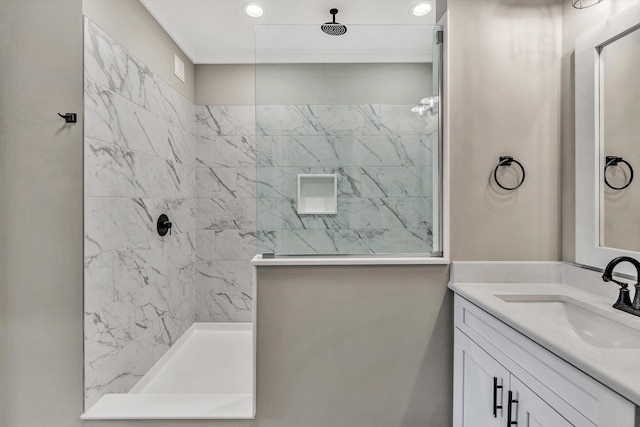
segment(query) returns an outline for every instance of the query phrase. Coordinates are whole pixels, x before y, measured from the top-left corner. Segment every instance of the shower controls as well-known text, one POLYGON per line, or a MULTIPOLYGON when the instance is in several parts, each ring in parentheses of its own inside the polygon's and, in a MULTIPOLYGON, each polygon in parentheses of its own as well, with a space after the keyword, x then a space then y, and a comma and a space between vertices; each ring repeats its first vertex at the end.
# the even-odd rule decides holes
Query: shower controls
POLYGON ((165 236, 168 232, 171 236, 172 223, 169 220, 168 216, 166 214, 162 214, 158 219, 157 224, 157 231, 160 236, 165 236))

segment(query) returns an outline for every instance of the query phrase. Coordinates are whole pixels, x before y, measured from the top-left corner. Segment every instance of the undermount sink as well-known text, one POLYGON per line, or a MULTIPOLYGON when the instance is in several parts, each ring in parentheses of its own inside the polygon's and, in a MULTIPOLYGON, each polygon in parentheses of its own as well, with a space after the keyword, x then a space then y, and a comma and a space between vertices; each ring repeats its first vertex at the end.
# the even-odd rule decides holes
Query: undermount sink
POLYGON ((562 328, 569 333, 573 333, 583 341, 594 347, 609 349, 640 349, 640 331, 627 326, 609 317, 605 311, 573 298, 563 295, 510 294, 494 296, 514 307, 526 312, 529 319, 533 317, 536 321, 554 328, 562 328))

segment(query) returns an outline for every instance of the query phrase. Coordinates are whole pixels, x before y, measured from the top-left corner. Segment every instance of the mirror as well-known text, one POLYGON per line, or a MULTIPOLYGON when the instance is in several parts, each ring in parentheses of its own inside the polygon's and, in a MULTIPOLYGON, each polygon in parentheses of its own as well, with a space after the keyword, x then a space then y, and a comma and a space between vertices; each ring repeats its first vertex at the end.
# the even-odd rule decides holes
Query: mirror
POLYGON ((640 81, 637 74, 640 69, 640 31, 637 29, 603 46, 600 51, 601 75, 600 86, 602 135, 601 154, 604 159, 600 184, 602 195, 600 214, 601 246, 636 251, 640 251, 640 221, 638 221, 640 210, 640 180, 634 180, 634 167, 640 166, 640 119, 640 81))
POLYGON ((635 145, 640 129, 640 83, 636 77, 640 63, 640 4, 629 8, 578 37, 575 44, 576 166, 576 262, 602 268, 614 257, 625 255, 639 257, 640 252, 640 180, 633 180, 634 168, 640 170, 640 150, 635 145))

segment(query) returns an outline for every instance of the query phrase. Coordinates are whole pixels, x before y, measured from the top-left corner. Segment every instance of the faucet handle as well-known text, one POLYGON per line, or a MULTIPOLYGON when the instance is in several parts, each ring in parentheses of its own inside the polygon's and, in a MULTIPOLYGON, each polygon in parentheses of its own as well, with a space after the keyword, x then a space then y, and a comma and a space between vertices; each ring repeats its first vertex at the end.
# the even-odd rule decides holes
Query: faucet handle
POLYGON ((628 289, 628 283, 623 282, 616 280, 612 278, 608 281, 611 281, 617 284, 623 289, 628 289))

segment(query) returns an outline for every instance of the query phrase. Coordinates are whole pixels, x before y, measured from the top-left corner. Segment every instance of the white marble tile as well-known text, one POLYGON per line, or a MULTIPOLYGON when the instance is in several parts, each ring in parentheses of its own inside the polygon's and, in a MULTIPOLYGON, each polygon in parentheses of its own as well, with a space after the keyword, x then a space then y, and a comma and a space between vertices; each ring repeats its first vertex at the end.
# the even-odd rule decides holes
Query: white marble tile
POLYGON ((85 79, 85 93, 84 121, 85 137, 99 140, 105 142, 114 144, 124 147, 128 147, 129 121, 131 113, 131 104, 124 98, 112 91, 95 83, 89 79, 85 79))
POLYGON ((163 213, 166 213, 172 223, 171 235, 189 232, 195 230, 195 206, 196 204, 195 199, 178 198, 174 199, 164 199, 158 201, 158 208, 154 207, 158 216, 163 213))
POLYGON ((175 271, 187 267, 195 261, 196 240, 195 231, 189 231, 191 232, 171 235, 167 238, 165 235, 165 243, 168 255, 167 260, 167 268, 169 272, 175 271))
POLYGON ((85 312, 84 328, 85 332, 85 360, 91 364, 95 363, 106 356, 118 351, 134 340, 135 318, 135 310, 133 304, 117 301, 103 308, 96 312, 85 312))
POLYGON ((206 167, 211 168, 216 167, 216 162, 215 141, 218 136, 206 136, 196 135, 196 163, 198 167, 206 167))
POLYGON ((85 256, 91 256, 106 251, 123 247, 149 240, 155 231, 155 219, 151 214, 148 206, 142 199, 134 198, 86 197, 85 201, 85 256))
POLYGON ((405 198, 379 199, 380 213, 378 227, 385 229, 396 229, 400 228, 413 229, 431 229, 433 224, 433 210, 431 198, 405 198))
POLYGON ((155 156, 146 155, 141 153, 136 153, 135 171, 136 193, 137 197, 170 198, 195 198, 195 167, 168 160, 155 156))
POLYGON ((187 100, 168 84, 156 75, 144 64, 128 52, 119 44, 89 20, 85 18, 85 76, 123 96, 137 105, 141 106, 159 116, 165 121, 181 127, 189 132, 193 130, 194 109, 187 100))
POLYGON ((348 246, 353 253, 366 253, 379 254, 383 253, 406 254, 422 254, 429 253, 433 250, 432 235, 431 229, 422 228, 420 229, 364 229, 344 230, 340 231, 341 238, 348 241, 348 246))
POLYGON ((215 160, 213 164, 217 167, 255 167, 256 163, 256 146, 255 137, 251 136, 219 136, 214 139, 215 160))
POLYGON ((114 272, 113 265, 114 251, 109 251, 90 257, 85 258, 84 267, 84 311, 90 313, 95 313, 114 302, 114 289, 113 282, 114 272))
POLYGON ((198 198, 212 198, 231 199, 236 198, 243 199, 256 197, 256 168, 197 168, 196 173, 196 182, 197 186, 196 191, 198 198))
POLYGON ((164 328, 160 322, 155 322, 146 330, 139 329, 135 340, 129 342, 95 360, 85 360, 85 402, 87 406, 93 405, 104 393, 127 393, 132 387, 164 353, 169 347, 164 328))
POLYGON ((351 149, 350 165, 342 161, 340 165, 363 166, 430 166, 432 163, 432 150, 433 138, 427 135, 365 135, 361 136, 353 136, 348 142, 348 147, 344 150, 351 149))
POLYGON ((284 227, 285 213, 284 209, 288 206, 289 200, 277 199, 270 199, 260 198, 256 200, 257 218, 257 231, 265 231, 282 230, 284 227))
POLYGON ((131 103, 128 107, 130 111, 126 124, 127 144, 128 148, 148 154, 161 157, 167 159, 171 159, 171 150, 167 138, 168 128, 169 124, 153 113, 140 106, 131 103))
POLYGON ((163 283, 167 280, 168 271, 167 264, 167 252, 165 242, 158 239, 120 249, 115 251, 114 260, 114 291, 116 300, 120 301, 135 302, 135 296, 138 290, 146 287, 163 283))
POLYGON ((256 253, 257 249, 256 234, 255 228, 250 230, 222 230, 216 232, 215 243, 215 250, 214 254, 216 260, 239 260, 246 261, 251 259, 256 253))
POLYGON ((256 220, 256 203, 255 199, 236 199, 230 200, 208 199, 197 199, 196 203, 197 207, 196 212, 196 228, 201 230, 204 229, 223 230, 228 229, 250 229, 255 228, 256 220))
POLYGON ((85 138, 85 180, 84 191, 86 196, 123 197, 136 197, 135 170, 135 153, 118 146, 89 138, 85 138))
POLYGON ((361 197, 381 197, 385 198, 394 197, 430 197, 432 193, 432 173, 430 167, 364 167, 360 169, 361 197))
POLYGON ((282 137, 283 145, 283 166, 310 167, 328 167, 346 165, 351 164, 350 157, 351 153, 347 146, 349 138, 328 135, 324 136, 292 136, 282 137))
POLYGON ((201 136, 251 136, 256 134, 255 125, 255 108, 252 106, 226 106, 206 105, 206 106, 196 106, 196 135, 201 136))
POLYGON ((126 393, 166 351, 195 320, 195 167, 196 161, 195 106, 91 22, 86 19, 85 28, 85 223, 85 403, 89 406, 105 393, 126 393), (167 213, 173 224, 171 235, 157 236, 156 221, 160 213, 167 213))
POLYGON ((198 263, 196 267, 196 321, 218 321, 241 322, 250 322, 252 301, 251 291, 252 287, 251 276, 251 267, 249 261, 217 261, 208 263, 198 263))
POLYGON ((131 59, 121 45, 108 36, 102 30, 89 20, 85 18, 84 25, 84 68, 85 76, 108 88, 113 90, 124 91, 127 86, 127 73, 130 67, 129 62, 131 59))
POLYGON ((410 111, 413 105, 387 105, 383 104, 381 107, 381 119, 392 134, 399 135, 409 134, 412 135, 428 135, 438 130, 438 115, 425 114, 421 116, 410 111))
MULTIPOLYGON (((256 194, 258 198, 265 199, 283 198, 286 196, 284 184, 285 184, 285 176, 286 171, 282 168, 278 167, 261 167, 257 169, 256 180, 256 194)), ((294 178, 288 175, 288 179, 293 180, 294 178)), ((297 187, 297 174, 295 180, 297 187)))
POLYGON ((261 254, 268 253, 283 253, 284 246, 282 245, 281 240, 282 231, 266 230, 257 230, 257 253, 261 254))
POLYGON ((216 230, 195 230, 196 240, 196 262, 210 262, 215 260, 215 246, 216 230))
POLYGON ((284 166, 284 140, 288 137, 272 136, 267 136, 261 135, 256 137, 256 162, 259 167, 264 167, 284 166))

